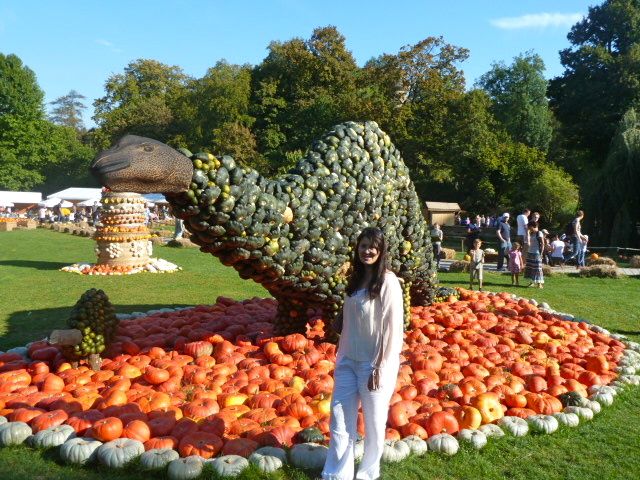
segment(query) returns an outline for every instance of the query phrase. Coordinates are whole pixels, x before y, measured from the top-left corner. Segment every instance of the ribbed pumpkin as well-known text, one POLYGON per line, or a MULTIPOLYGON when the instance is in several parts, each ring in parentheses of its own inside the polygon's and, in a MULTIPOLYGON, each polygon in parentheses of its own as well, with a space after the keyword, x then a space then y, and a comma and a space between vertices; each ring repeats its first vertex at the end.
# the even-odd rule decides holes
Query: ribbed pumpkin
POLYGON ((60 446, 59 454, 61 458, 65 463, 79 465, 84 465, 94 460, 97 454, 97 450, 102 444, 102 442, 89 438, 76 437, 68 440, 60 446))

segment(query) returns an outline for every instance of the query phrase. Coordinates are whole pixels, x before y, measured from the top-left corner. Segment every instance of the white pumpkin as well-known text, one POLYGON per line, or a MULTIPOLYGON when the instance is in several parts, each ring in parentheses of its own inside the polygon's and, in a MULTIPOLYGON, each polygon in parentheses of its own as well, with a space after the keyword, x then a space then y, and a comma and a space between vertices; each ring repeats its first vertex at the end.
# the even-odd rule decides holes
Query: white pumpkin
POLYGON ((97 450, 102 444, 102 442, 89 438, 76 437, 68 440, 62 444, 59 450, 59 454, 62 460, 67 464, 84 465, 94 460, 97 454, 97 450))
POLYGON ((459 444, 455 437, 451 435, 444 433, 440 433, 442 434, 437 434, 428 438, 427 442, 429 450, 447 455, 453 455, 457 453, 459 449, 459 444))
POLYGON ((6 417, 2 416, 0 416, 0 425, 7 423, 8 423, 8 421, 6 417))
POLYGON ((593 394, 589 397, 590 400, 598 402, 600 405, 609 406, 613 404, 614 399, 612 394, 606 391, 600 391, 593 394))
POLYGON ((382 458, 382 462, 397 462, 401 461, 410 455, 411 451, 409 445, 402 440, 385 440, 383 449, 382 458))
POLYGON ((589 393, 593 394, 602 393, 611 394, 609 395, 614 396, 617 394, 617 390, 614 388, 608 385, 594 385, 590 387, 589 388, 589 393))
POLYGON ((100 463, 110 468, 123 468, 131 461, 140 456, 145 451, 143 443, 136 440, 125 438, 118 438, 118 439, 108 442, 100 446, 97 451, 97 458, 100 463))
POLYGON ((168 478, 171 480, 190 480, 199 477, 202 472, 204 464, 201 457, 195 455, 174 460, 169 463, 167 471, 168 478))
POLYGON ((167 448, 163 449, 152 449, 144 452, 140 457, 140 465, 145 470, 155 470, 164 469, 170 462, 179 458, 179 453, 172 449, 167 448))
POLYGON ((590 409, 585 407, 569 406, 564 408, 563 412, 568 413, 573 413, 579 416, 581 420, 593 420, 594 412, 590 409))
POLYGON ((596 414, 600 413, 602 408, 599 402, 598 402, 594 400, 587 400, 586 403, 585 407, 592 410, 594 414, 596 414))
POLYGON ((621 375, 617 378, 623 383, 636 386, 640 385, 640 376, 638 375, 621 375))
POLYGON ((274 456, 280 459, 284 466, 287 462, 287 454, 285 450, 281 448, 269 446, 265 446, 255 450, 255 453, 262 454, 260 455, 274 456))
POLYGON ((265 473, 271 473, 278 470, 278 469, 282 468, 283 464, 282 460, 276 456, 257 453, 255 450, 248 458, 249 463, 254 465, 261 471, 265 473))
POLYGON ((504 431, 497 425, 495 424, 487 424, 480 426, 478 430, 484 433, 486 437, 501 437, 505 435, 504 431))
POLYGON ((32 430, 30 426, 23 422, 8 422, 0 425, 0 447, 16 445, 22 444, 28 437, 32 435, 32 430))
POLYGON ((409 447, 412 454, 417 455, 422 455, 428 451, 428 446, 425 440, 415 435, 411 435, 406 437, 402 439, 409 447))
POLYGON ((553 415, 558 420, 559 424, 569 427, 577 427, 580 422, 580 418, 577 414, 573 413, 560 412, 553 415))
POLYGON ((457 436, 458 440, 461 444, 466 444, 477 450, 482 449, 487 443, 487 438, 485 434, 479 430, 463 429, 458 432, 457 436))
POLYGON ((528 433, 529 428, 527 422, 523 419, 518 417, 512 416, 505 416, 498 420, 498 425, 507 433, 513 436, 519 437, 524 436, 528 433))
POLYGON ((324 465, 328 451, 327 447, 319 444, 311 443, 303 443, 293 446, 288 454, 292 464, 293 465, 298 468, 313 470, 321 469, 324 465))
POLYGON ((214 471, 221 477, 234 477, 242 473, 245 469, 249 467, 249 463, 247 459, 238 455, 224 455, 214 459, 210 463, 214 471))
POLYGON ((528 423, 532 432, 538 433, 549 434, 554 433, 559 427, 558 420, 554 416, 550 415, 533 415, 527 418, 528 423))
POLYGON ((75 431, 70 425, 61 425, 49 428, 38 432, 27 439, 27 443, 34 448, 48 448, 60 446, 69 439, 75 437, 75 431))

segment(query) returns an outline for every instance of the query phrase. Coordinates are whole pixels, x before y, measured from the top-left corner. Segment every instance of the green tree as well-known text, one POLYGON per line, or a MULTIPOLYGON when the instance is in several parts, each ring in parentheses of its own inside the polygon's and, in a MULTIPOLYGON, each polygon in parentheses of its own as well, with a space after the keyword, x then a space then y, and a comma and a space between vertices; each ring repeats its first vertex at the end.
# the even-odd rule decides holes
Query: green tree
POLYGON ((117 138, 125 134, 134 134, 151 137, 166 142, 175 134, 173 109, 181 97, 186 94, 186 85, 189 79, 179 67, 166 65, 154 60, 140 59, 131 63, 125 68, 124 73, 110 76, 105 83, 106 95, 94 101, 95 113, 93 118, 99 127, 93 135, 97 148, 106 148, 117 138))
POLYGON ((640 119, 634 109, 629 109, 622 118, 610 146, 609 152, 602 168, 597 172, 589 183, 589 187, 597 191, 599 195, 589 197, 589 210, 592 215, 591 223, 599 226, 600 239, 612 245, 621 246, 640 246, 640 237, 637 229, 640 224, 640 197, 637 192, 640 184, 640 119))
POLYGON ((637 105, 640 99, 640 3, 636 0, 607 0, 600 5, 590 7, 588 16, 573 26, 568 36, 571 47, 560 51, 561 62, 565 69, 563 74, 550 82, 549 93, 551 105, 562 125, 563 142, 569 154, 565 161, 575 175, 580 175, 602 165, 607 155, 611 139, 623 114, 631 107, 637 105))
POLYGON ((503 62, 493 64, 492 69, 480 78, 477 85, 488 93, 493 102, 492 111, 495 116, 504 126, 514 140, 546 152, 552 136, 552 116, 546 95, 548 83, 543 74, 545 69, 543 60, 540 56, 531 52, 516 56, 511 66, 506 66, 503 62))
POLYGON ((68 94, 58 98, 50 103, 53 107, 49 116, 50 121, 56 124, 73 128, 80 133, 84 131, 84 126, 82 116, 86 106, 82 101, 87 98, 74 90, 70 90, 68 94))
POLYGON ((43 106, 44 94, 38 85, 34 72, 23 64, 20 58, 13 54, 5 55, 0 53, 0 117, 6 115, 12 115, 26 119, 33 120, 43 118, 44 111, 43 106))

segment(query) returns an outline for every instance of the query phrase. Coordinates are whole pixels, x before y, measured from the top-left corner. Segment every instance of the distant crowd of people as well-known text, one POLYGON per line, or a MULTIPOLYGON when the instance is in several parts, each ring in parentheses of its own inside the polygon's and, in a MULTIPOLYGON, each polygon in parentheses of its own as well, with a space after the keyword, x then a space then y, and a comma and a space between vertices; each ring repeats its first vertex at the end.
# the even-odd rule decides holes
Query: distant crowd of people
MULTIPOLYGON (((478 215, 474 218, 456 216, 456 223, 467 227, 465 242, 470 261, 470 289, 476 282, 482 291, 483 271, 485 252, 482 248, 481 231, 488 229, 495 229, 498 246, 497 271, 505 271, 505 266, 511 273, 512 285, 518 285, 521 272, 530 282, 529 287, 543 288, 544 282, 542 265, 561 266, 570 263, 579 267, 585 266, 587 249, 589 240, 588 236, 582 232, 582 221, 585 215, 582 210, 577 211, 574 219, 566 225, 564 232, 550 234, 546 229, 540 227, 540 213, 526 208, 516 217, 515 235, 513 235, 509 212, 505 212, 500 216, 478 215)), ((442 249, 443 233, 438 224, 434 224, 431 233, 434 254, 438 267, 442 249)))
MULTIPOLYGON (((27 214, 28 217, 33 218, 37 216, 38 221, 42 224, 60 222, 65 223, 69 222, 74 223, 86 222, 94 224, 99 222, 100 208, 99 202, 95 202, 92 206, 79 207, 75 205, 68 208, 60 207, 60 205, 56 205, 50 208, 42 206, 30 210, 27 214)), ((166 205, 155 205, 153 206, 147 206, 145 210, 145 221, 149 225, 157 222, 174 219, 166 205)))

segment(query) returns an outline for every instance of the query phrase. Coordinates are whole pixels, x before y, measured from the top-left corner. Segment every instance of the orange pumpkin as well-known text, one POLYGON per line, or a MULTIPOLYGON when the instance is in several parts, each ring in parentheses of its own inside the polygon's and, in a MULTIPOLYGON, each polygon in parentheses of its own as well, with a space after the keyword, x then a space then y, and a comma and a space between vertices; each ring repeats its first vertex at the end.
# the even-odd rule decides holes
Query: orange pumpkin
POLYGON ((123 430, 123 425, 121 420, 116 417, 106 417, 93 423, 91 430, 93 437, 100 441, 107 442, 121 437, 123 430))

